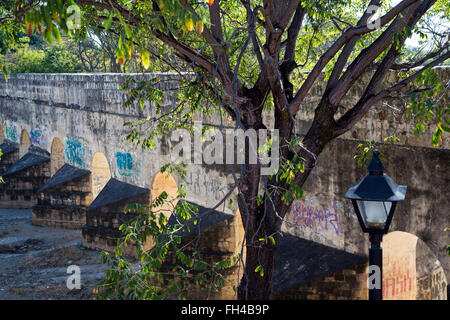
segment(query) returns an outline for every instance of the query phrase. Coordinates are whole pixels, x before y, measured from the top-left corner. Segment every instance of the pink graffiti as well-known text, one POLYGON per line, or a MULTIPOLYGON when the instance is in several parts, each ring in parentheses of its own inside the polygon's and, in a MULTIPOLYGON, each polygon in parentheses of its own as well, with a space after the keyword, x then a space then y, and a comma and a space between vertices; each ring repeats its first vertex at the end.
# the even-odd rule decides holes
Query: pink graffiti
POLYGON ((323 205, 316 207, 306 204, 304 200, 294 201, 292 206, 293 220, 296 224, 300 225, 305 226, 316 232, 319 232, 329 230, 334 230, 337 236, 339 234, 338 217, 336 207, 336 201, 337 200, 333 199, 332 211, 327 207, 323 205))

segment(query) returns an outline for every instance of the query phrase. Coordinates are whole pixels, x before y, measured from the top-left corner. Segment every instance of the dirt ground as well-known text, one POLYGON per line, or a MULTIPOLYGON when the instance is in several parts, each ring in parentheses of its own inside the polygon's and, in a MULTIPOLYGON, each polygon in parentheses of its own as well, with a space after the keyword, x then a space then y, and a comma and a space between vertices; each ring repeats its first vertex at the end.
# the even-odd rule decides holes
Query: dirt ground
POLYGON ((93 289, 104 277, 106 267, 100 261, 99 252, 85 249, 81 245, 81 230, 73 230, 58 228, 32 226, 32 219, 31 210, 7 209, 0 209, 0 299, 37 299, 42 300, 53 299, 66 300, 77 299, 88 300, 93 298, 93 289), (81 289, 69 290, 66 283, 71 274, 66 271, 69 265, 76 265, 80 267, 81 273, 81 289))

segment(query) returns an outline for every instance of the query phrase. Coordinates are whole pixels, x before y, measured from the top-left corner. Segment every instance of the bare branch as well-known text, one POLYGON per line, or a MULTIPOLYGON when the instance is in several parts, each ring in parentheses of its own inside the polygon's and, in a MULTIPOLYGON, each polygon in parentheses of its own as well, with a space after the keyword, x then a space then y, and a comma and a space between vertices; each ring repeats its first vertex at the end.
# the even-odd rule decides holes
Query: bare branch
POLYGON ((340 119, 336 121, 335 137, 339 136, 347 131, 358 121, 359 121, 370 108, 372 106, 376 103, 388 96, 392 93, 400 90, 405 87, 412 82, 421 74, 427 69, 432 68, 436 66, 450 58, 450 51, 449 51, 433 61, 429 63, 413 74, 400 82, 388 88, 383 90, 377 94, 365 98, 364 100, 360 99, 356 106, 344 114, 340 119))
POLYGON ((390 68, 392 70, 408 70, 421 66, 424 62, 437 56, 443 52, 446 49, 450 47, 450 43, 448 42, 443 46, 441 47, 437 50, 430 53, 426 55, 420 59, 414 62, 393 64, 390 68))
MULTIPOLYGON (((327 64, 337 53, 344 45, 354 37, 373 32, 375 30, 366 25, 350 28, 341 35, 334 43, 321 57, 295 96, 293 100, 289 105, 290 111, 294 114, 296 114, 302 102, 320 74, 327 64)), ((419 0, 405 0, 392 9, 390 11, 380 18, 380 26, 384 26, 406 8, 419 0)))
MULTIPOLYGON (((340 55, 334 67, 331 75, 327 84, 326 91, 335 86, 335 84, 346 64, 360 36, 354 36, 345 46, 340 55)), ((367 10, 372 6, 377 6, 380 4, 380 0, 372 0, 369 4, 365 12, 361 18, 356 25, 362 25, 367 24, 368 19, 370 18, 370 14, 367 10)))
POLYGON ((394 38, 394 34, 401 31, 406 26, 412 27, 436 0, 431 0, 429 1, 424 1, 421 3, 416 2, 406 9, 404 11, 402 16, 397 17, 393 23, 368 47, 361 51, 361 52, 348 68, 339 80, 339 82, 331 91, 329 95, 329 104, 336 107, 340 101, 352 85, 372 62, 391 45, 394 38))
POLYGON ((287 43, 283 62, 280 69, 284 71, 286 69, 292 69, 287 73, 290 73, 293 69, 293 65, 295 65, 295 51, 298 35, 301 28, 306 11, 306 9, 299 4, 295 12, 294 16, 290 25, 287 31, 287 43))

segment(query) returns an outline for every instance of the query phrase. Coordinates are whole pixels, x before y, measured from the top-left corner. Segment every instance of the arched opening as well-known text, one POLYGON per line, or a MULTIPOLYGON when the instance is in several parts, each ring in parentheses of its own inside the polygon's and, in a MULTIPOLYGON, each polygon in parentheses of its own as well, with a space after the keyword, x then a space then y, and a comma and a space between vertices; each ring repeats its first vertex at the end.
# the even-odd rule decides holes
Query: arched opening
POLYGON ((3 126, 0 124, 0 143, 3 143, 4 139, 5 139, 4 130, 3 126))
POLYGON ((158 197, 165 191, 168 195, 167 199, 168 203, 166 203, 159 209, 166 217, 170 217, 171 214, 178 201, 177 196, 178 192, 178 187, 176 182, 174 178, 169 173, 163 172, 165 173, 159 172, 155 175, 152 186, 151 193, 151 198, 152 202, 158 197))
MULTIPOLYGON (((234 243, 235 247, 234 252, 236 253, 240 253, 242 248, 242 246, 245 241, 245 230, 242 221, 241 213, 238 207, 235 212, 233 220, 234 234, 234 243)), ((246 251, 246 247, 244 245, 243 250, 243 255, 242 257, 245 262, 246 251)))
POLYGON ((406 232, 396 231, 385 235, 382 242, 383 254, 383 300, 438 300, 447 298, 446 288, 447 284, 445 273, 439 261, 429 247, 421 240, 416 236, 406 232))
POLYGON ((410 233, 396 231, 388 234, 384 237, 382 242, 383 256, 383 300, 414 300, 416 293, 416 246, 418 238, 410 233))
POLYGON ((100 152, 96 152, 93 157, 92 162, 91 171, 92 191, 93 195, 93 199, 95 199, 110 179, 111 175, 110 167, 107 159, 105 155, 100 152))
POLYGON ((31 145, 30 135, 29 135, 28 131, 24 130, 22 130, 20 139, 19 156, 22 157, 27 153, 29 148, 31 145))
POLYGON ((66 162, 65 154, 64 149, 64 145, 60 139, 58 138, 54 138, 51 145, 51 176, 53 176, 66 162))

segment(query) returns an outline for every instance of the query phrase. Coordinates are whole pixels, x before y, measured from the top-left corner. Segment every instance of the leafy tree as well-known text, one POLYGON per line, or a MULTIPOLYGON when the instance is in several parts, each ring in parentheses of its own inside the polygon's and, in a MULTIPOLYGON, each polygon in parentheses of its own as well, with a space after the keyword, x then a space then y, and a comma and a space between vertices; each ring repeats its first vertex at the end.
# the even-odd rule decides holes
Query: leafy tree
POLYGON ((45 55, 43 61, 43 73, 72 73, 81 72, 84 70, 80 61, 77 56, 70 52, 66 50, 65 46, 61 45, 54 45, 45 51, 45 55))
POLYGON ((43 50, 32 50, 27 47, 16 50, 14 54, 10 56, 10 61, 5 61, 4 64, 6 65, 10 72, 17 73, 38 73, 43 72, 43 61, 45 54, 43 50))
POLYGON ((13 52, 11 52, 4 56, 2 60, 9 72, 18 73, 71 73, 82 72, 83 68, 78 58, 72 53, 68 51, 65 44, 61 43, 61 44, 47 46, 42 49, 33 49, 27 43, 13 52))
POLYGON ((0 54, 4 54, 10 49, 14 42, 12 41, 6 30, 0 30, 0 54))
MULTIPOLYGON (((263 120, 263 108, 272 108, 274 115, 274 126, 280 133, 280 171, 273 176, 263 177, 260 173, 260 164, 243 164, 236 175, 234 187, 238 193, 238 202, 245 229, 246 259, 238 292, 240 299, 266 299, 271 296, 274 271, 274 259, 280 227, 294 197, 300 198, 303 194, 301 189, 325 146, 332 140, 348 131, 377 103, 387 98, 410 96, 411 114, 419 123, 434 118, 440 129, 433 139, 436 145, 449 125, 449 101, 436 81, 427 82, 432 68, 445 62, 450 57, 447 30, 428 31, 431 19, 449 20, 449 0, 404 0, 392 6, 389 1, 335 0, 237 1, 211 0, 203 2, 187 0, 164 0, 142 1, 127 0, 71 1, 3 1, 0 20, 23 25, 30 35, 36 27, 48 41, 60 38, 60 30, 73 35, 69 5, 78 5, 82 14, 80 33, 90 26, 118 35, 116 58, 121 65, 137 54, 144 68, 151 67, 150 54, 176 71, 191 70, 196 74, 193 79, 186 77, 179 95, 180 102, 170 110, 162 109, 156 125, 149 132, 139 133, 138 126, 132 125, 131 140, 150 147, 155 134, 161 135, 178 126, 186 126, 194 112, 218 112, 234 120, 238 129, 266 129, 263 120), (312 87, 320 82, 325 88, 315 109, 312 124, 305 136, 300 137, 295 126, 294 116, 302 110, 312 87), (355 104, 342 106, 342 101, 355 83, 359 82, 369 72, 370 80, 355 104), (405 41, 415 33, 431 45, 421 47, 419 54, 406 56, 405 41), (394 85, 384 87, 388 72, 394 68, 403 75, 394 85), (149 50, 148 41, 158 41, 160 50, 149 50), (372 20, 374 6, 381 7, 379 19, 372 20), (417 89, 418 82, 424 86, 417 89)), ((134 98, 152 96, 149 84, 134 85, 145 93, 134 98)), ((246 148, 246 160, 250 151, 246 148)))

